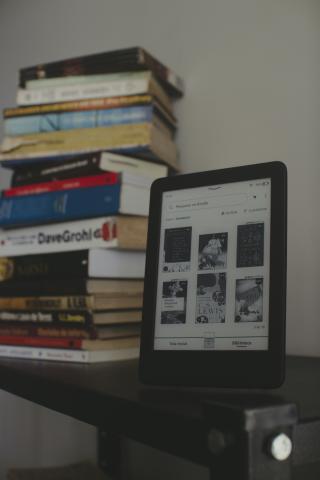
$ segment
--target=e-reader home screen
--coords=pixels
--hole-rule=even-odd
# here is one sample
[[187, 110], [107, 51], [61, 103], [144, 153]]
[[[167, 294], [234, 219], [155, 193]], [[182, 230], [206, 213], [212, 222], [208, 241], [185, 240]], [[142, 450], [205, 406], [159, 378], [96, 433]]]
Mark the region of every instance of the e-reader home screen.
[[271, 192], [271, 178], [263, 179], [169, 191], [162, 194], [162, 206], [160, 236], [157, 293], [154, 338], [154, 350], [268, 350], [270, 247]]

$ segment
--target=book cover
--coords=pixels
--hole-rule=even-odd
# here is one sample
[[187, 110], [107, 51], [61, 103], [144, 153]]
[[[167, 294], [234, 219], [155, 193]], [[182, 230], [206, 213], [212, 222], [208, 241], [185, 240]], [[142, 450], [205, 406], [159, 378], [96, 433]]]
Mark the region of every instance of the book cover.
[[[0, 256], [3, 257], [49, 253], [99, 249], [103, 250], [110, 249], [115, 253], [117, 249], [124, 250], [144, 250], [146, 247], [147, 225], [147, 218], [143, 217], [127, 216], [118, 216], [114, 217], [106, 217], [36, 226], [11, 230], [0, 230]], [[11, 268], [11, 265], [4, 268]]]
[[104, 150], [130, 154], [163, 162], [173, 168], [178, 168], [176, 145], [167, 135], [150, 123], [142, 123], [130, 125], [120, 125], [90, 129], [77, 129], [70, 131], [64, 131], [34, 134], [17, 137], [6, 137], [1, 145], [0, 161], [5, 167], [7, 163], [12, 166], [29, 164], [39, 161], [47, 161], [60, 155], [70, 156]]
[[138, 186], [116, 183], [118, 184], [83, 188], [79, 188], [62, 191], [55, 191], [30, 195], [7, 197], [0, 198], [0, 227], [22, 226], [55, 222], [95, 217], [99, 217], [105, 215], [115, 215], [119, 213], [133, 215], [148, 215], [149, 189]]
[[96, 74], [111, 72], [131, 71], [132, 70], [150, 69], [163, 85], [170, 95], [179, 97], [183, 95], [184, 87], [182, 79], [171, 69], [158, 60], [143, 48], [139, 47], [134, 47], [112, 51], [99, 53], [52, 62], [40, 64], [33, 66], [20, 69], [19, 76], [19, 84], [23, 88], [28, 80], [57, 77], [64, 76]]

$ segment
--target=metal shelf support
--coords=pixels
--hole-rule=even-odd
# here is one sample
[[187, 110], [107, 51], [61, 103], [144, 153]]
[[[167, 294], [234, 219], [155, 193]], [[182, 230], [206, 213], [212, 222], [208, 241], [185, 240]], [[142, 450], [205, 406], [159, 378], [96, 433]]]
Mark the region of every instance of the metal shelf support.
[[204, 406], [204, 416], [208, 426], [208, 445], [211, 476], [213, 479], [228, 480], [235, 478], [239, 480], [291, 480], [292, 473], [293, 443], [293, 433], [297, 420], [297, 407], [293, 404], [282, 404], [257, 407], [253, 407], [207, 402]]

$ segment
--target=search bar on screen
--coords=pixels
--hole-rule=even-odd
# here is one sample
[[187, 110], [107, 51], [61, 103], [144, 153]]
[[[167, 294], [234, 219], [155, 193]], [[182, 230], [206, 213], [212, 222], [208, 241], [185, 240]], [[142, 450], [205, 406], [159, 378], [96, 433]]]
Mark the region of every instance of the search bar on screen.
[[181, 211], [190, 211], [206, 209], [222, 208], [229, 207], [238, 206], [242, 204], [247, 201], [247, 194], [228, 194], [224, 195], [207, 196], [199, 198], [185, 199], [178, 200], [169, 202], [167, 206], [167, 211], [171, 213]]

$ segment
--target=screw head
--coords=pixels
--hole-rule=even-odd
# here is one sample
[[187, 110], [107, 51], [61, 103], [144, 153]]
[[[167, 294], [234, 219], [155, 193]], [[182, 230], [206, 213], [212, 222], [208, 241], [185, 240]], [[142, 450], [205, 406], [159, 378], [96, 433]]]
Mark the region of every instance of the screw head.
[[291, 454], [292, 450], [292, 442], [290, 438], [285, 434], [281, 433], [277, 435], [271, 440], [270, 448], [270, 452], [273, 458], [278, 461], [283, 461], [288, 459]]

